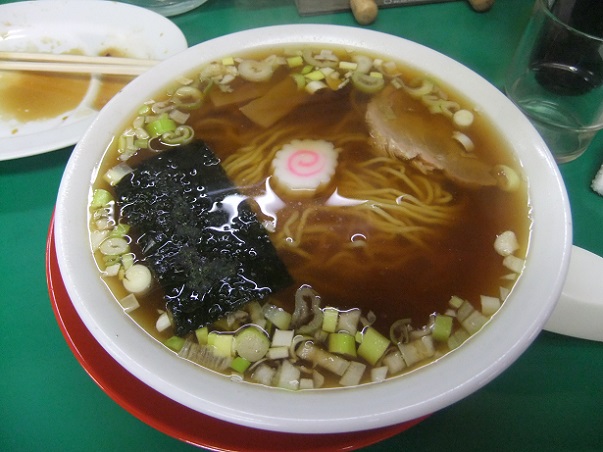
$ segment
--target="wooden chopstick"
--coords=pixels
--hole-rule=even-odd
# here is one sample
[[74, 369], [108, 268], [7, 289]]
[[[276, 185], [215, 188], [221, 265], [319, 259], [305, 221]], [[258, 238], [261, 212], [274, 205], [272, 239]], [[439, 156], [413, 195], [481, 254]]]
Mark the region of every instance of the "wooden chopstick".
[[67, 54], [28, 53], [20, 52], [0, 52], [0, 70], [42, 71], [47, 72], [112, 74], [117, 75], [139, 75], [159, 62], [155, 60], [149, 60], [129, 58], [96, 56], [87, 56]]

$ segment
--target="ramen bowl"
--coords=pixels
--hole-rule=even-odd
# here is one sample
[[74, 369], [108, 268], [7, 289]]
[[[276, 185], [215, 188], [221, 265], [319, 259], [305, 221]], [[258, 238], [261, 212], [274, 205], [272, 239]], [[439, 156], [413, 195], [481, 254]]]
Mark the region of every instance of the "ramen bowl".
[[[61, 183], [55, 213], [55, 237], [59, 267], [71, 300], [81, 319], [97, 341], [117, 362], [138, 379], [169, 398], [198, 412], [235, 424], [273, 431], [297, 433], [335, 433], [373, 429], [414, 420], [450, 405], [481, 388], [511, 365], [537, 336], [554, 307], [565, 279], [571, 242], [570, 212], [566, 192], [555, 162], [543, 141], [524, 116], [496, 88], [467, 68], [443, 55], [415, 43], [393, 36], [363, 29], [317, 25], [289, 25], [244, 31], [202, 43], [158, 65], [132, 82], [105, 107], [73, 152]], [[531, 224], [524, 268], [508, 297], [493, 318], [478, 332], [456, 349], [429, 364], [402, 375], [353, 387], [294, 391], [234, 380], [226, 376], [207, 370], [180, 358], [137, 326], [114, 299], [101, 277], [90, 246], [88, 209], [92, 181], [96, 178], [102, 157], [114, 138], [143, 103], [171, 82], [210, 62], [262, 48], [276, 48], [289, 46], [335, 47], [362, 50], [372, 54], [384, 55], [437, 78], [479, 108], [480, 114], [490, 119], [498, 134], [507, 141], [526, 180]]]

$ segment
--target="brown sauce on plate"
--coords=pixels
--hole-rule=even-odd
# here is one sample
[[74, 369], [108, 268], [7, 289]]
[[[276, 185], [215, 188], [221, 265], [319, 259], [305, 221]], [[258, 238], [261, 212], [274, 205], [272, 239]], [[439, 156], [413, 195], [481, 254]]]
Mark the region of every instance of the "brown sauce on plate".
[[[57, 117], [74, 109], [83, 101], [88, 91], [92, 78], [91, 74], [70, 74], [46, 72], [8, 71], [0, 71], [0, 119], [13, 119], [23, 123], [32, 121], [45, 120]], [[110, 99], [133, 78], [129, 76], [111, 75], [104, 75], [100, 77], [100, 85], [95, 97], [91, 100], [90, 107], [99, 111]], [[105, 56], [122, 56], [122, 52], [117, 49], [109, 49], [100, 53]]]

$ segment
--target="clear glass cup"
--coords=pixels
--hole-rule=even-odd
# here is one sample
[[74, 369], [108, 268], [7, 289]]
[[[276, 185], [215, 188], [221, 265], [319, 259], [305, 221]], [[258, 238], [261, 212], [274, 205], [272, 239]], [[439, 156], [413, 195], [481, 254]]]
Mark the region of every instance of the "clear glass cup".
[[586, 150], [596, 133], [603, 128], [603, 0], [536, 0], [532, 15], [514, 56], [505, 81], [506, 94], [528, 117], [546, 142], [558, 163], [568, 162], [577, 158]]
[[120, 1], [149, 9], [167, 17], [182, 14], [198, 7], [208, 0], [118, 0]]

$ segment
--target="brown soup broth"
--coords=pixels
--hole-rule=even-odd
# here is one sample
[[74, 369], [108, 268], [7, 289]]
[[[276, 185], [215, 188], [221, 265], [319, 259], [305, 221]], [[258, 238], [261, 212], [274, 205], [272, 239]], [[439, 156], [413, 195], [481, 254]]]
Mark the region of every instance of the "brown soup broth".
[[[381, 231], [369, 222], [366, 215], [354, 212], [348, 207], [324, 208], [333, 192], [346, 199], [363, 199], [351, 187], [351, 174], [363, 178], [358, 165], [375, 158], [365, 118], [366, 106], [372, 96], [356, 92], [349, 86], [334, 92], [319, 92], [267, 130], [257, 125], [240, 113], [240, 103], [215, 108], [209, 100], [192, 112], [187, 124], [192, 126], [198, 139], [205, 141], [228, 167], [229, 158], [257, 136], [276, 137], [266, 152], [297, 139], [328, 140], [340, 150], [337, 169], [328, 189], [312, 197], [290, 199], [265, 178], [270, 175], [269, 154], [262, 161], [267, 168], [262, 180], [246, 179], [237, 174], [233, 178], [242, 192], [253, 200], [259, 219], [272, 224], [271, 238], [295, 281], [296, 285], [271, 297], [271, 302], [275, 302], [292, 312], [294, 289], [308, 283], [322, 296], [323, 306], [335, 306], [341, 309], [356, 308], [374, 312], [377, 317], [375, 326], [386, 334], [395, 319], [409, 318], [419, 327], [426, 324], [431, 313], [445, 313], [451, 295], [458, 295], [478, 307], [480, 294], [498, 296], [500, 286], [514, 284], [501, 278], [507, 273], [493, 247], [495, 237], [508, 229], [514, 231], [520, 244], [518, 256], [525, 257], [530, 231], [529, 201], [525, 184], [511, 193], [495, 187], [469, 188], [451, 181], [438, 171], [424, 172], [411, 162], [402, 162], [407, 176], [421, 188], [427, 178], [451, 197], [447, 222], [431, 226], [419, 222], [417, 226], [426, 230], [420, 237], [421, 245], [403, 236]], [[471, 138], [481, 159], [491, 164], [507, 164], [520, 173], [519, 165], [505, 141], [490, 120], [477, 112], [471, 128]], [[141, 307], [129, 315], [151, 335], [164, 341], [172, 332], [158, 333], [155, 328], [158, 310], [164, 309], [161, 289], [155, 289], [141, 298]], [[408, 95], [408, 107], [422, 118], [422, 130], [412, 131], [417, 134], [450, 134], [450, 120], [441, 115], [434, 115], [418, 100]], [[305, 211], [310, 211], [305, 228], [309, 231], [314, 227], [327, 232], [311, 233], [301, 241], [304, 257], [290, 247], [291, 234], [286, 231], [287, 221]], [[104, 157], [94, 187], [111, 188], [102, 178], [105, 171], [119, 162], [115, 139]], [[267, 194], [267, 185], [286, 205], [274, 213], [261, 202]], [[475, 107], [439, 79], [437, 85], [452, 99], [468, 110]], [[127, 293], [116, 278], [106, 278], [109, 288], [118, 300]], [[397, 64], [403, 80], [427, 77], [413, 69]], [[290, 76], [286, 66], [277, 70], [267, 86]], [[127, 161], [130, 167], [152, 154], [143, 150]], [[399, 181], [384, 172], [383, 187], [400, 185]], [[232, 85], [235, 92], [252, 83], [237, 79]], [[259, 60], [275, 52], [265, 52], [244, 56]], [[354, 238], [360, 238], [362, 245], [349, 247]], [[333, 49], [337, 54], [345, 56], [347, 50]], [[196, 71], [189, 78], [196, 79]], [[162, 100], [160, 94], [153, 99]]]

